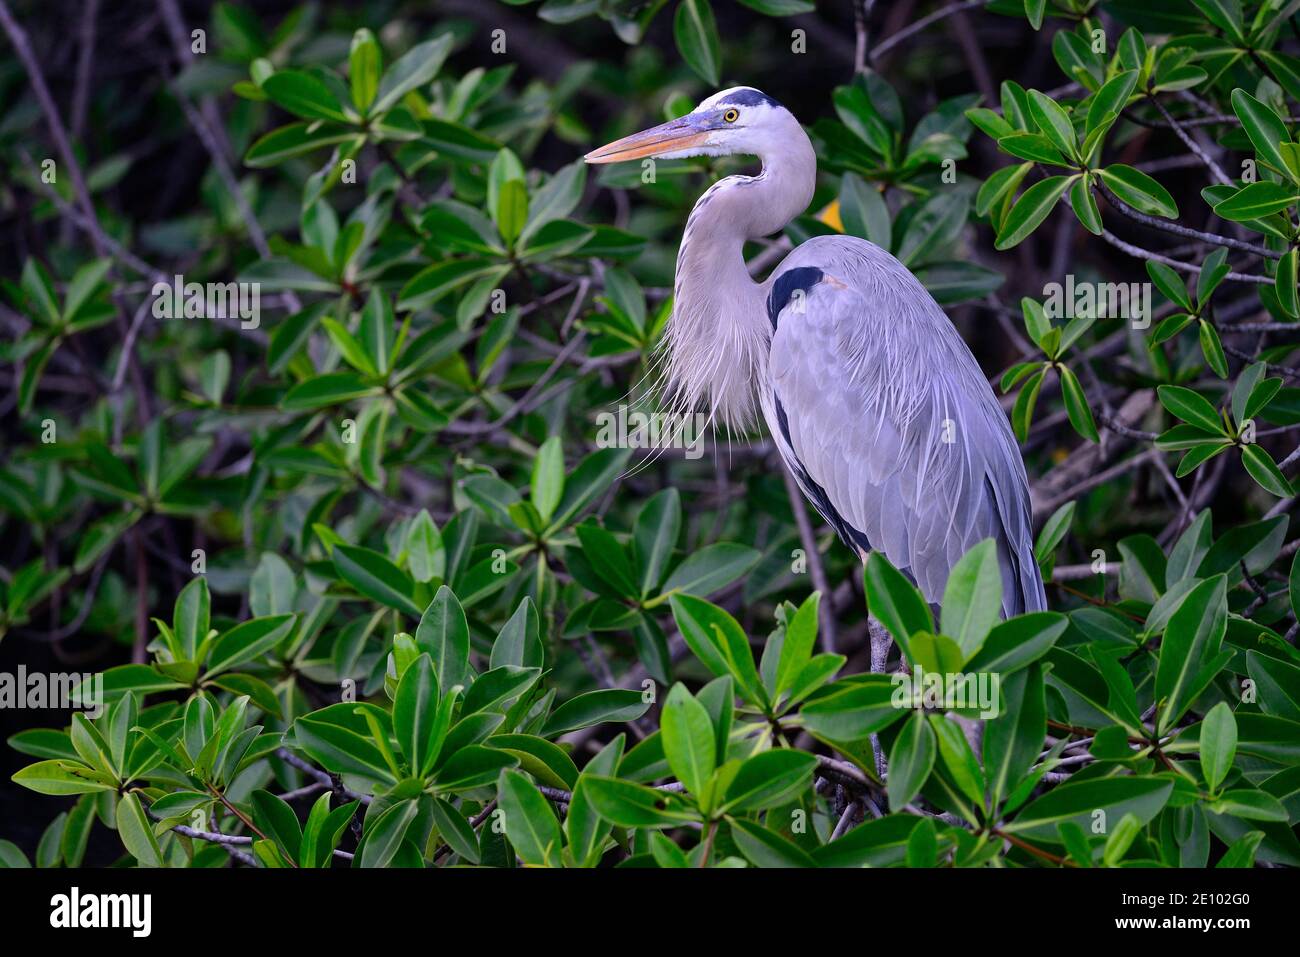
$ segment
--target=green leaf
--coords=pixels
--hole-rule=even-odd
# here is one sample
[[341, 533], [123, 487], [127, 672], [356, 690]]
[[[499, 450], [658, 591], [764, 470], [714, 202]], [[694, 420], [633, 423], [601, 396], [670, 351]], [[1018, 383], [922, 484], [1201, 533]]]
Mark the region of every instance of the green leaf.
[[281, 402], [281, 407], [286, 411], [307, 411], [334, 406], [374, 394], [376, 389], [354, 372], [340, 372], [316, 376], [298, 384], [288, 391]]
[[375, 743], [370, 727], [361, 712], [363, 706], [347, 703], [339, 703], [300, 717], [292, 724], [292, 733], [297, 745], [328, 771], [360, 775], [368, 780], [389, 784], [394, 783], [394, 775], [387, 758]]
[[531, 483], [531, 500], [544, 524], [550, 520], [563, 495], [564, 487], [564, 463], [562, 442], [559, 436], [551, 436], [542, 445], [534, 462]]
[[220, 636], [213, 645], [207, 657], [204, 676], [211, 678], [235, 666], [254, 659], [267, 652], [290, 633], [297, 616], [289, 614], [255, 618], [237, 625]]
[[942, 604], [942, 626], [944, 634], [956, 641], [962, 652], [964, 661], [975, 654], [983, 644], [989, 630], [1000, 619], [1002, 602], [1002, 581], [998, 561], [996, 543], [992, 538], [983, 540], [966, 552], [951, 569], [945, 589]]
[[574, 788], [579, 777], [579, 771], [567, 752], [557, 744], [535, 735], [525, 734], [494, 734], [486, 743], [491, 747], [506, 750], [518, 759], [520, 768], [534, 777], [538, 783], [569, 790]]
[[499, 190], [497, 202], [494, 208], [494, 219], [502, 238], [508, 247], [513, 247], [522, 231], [527, 219], [528, 197], [524, 181], [520, 179], [511, 179], [502, 184]]
[[817, 765], [816, 756], [789, 749], [780, 748], [762, 752], [747, 759], [740, 765], [726, 790], [725, 796], [719, 810], [734, 814], [759, 811], [787, 804], [811, 786], [813, 772]]
[[1096, 201], [1091, 188], [1091, 176], [1084, 176], [1074, 182], [1070, 191], [1070, 203], [1073, 210], [1080, 223], [1090, 232], [1095, 235], [1101, 235], [1104, 227]]
[[452, 45], [454, 34], [447, 32], [436, 38], [417, 45], [399, 58], [385, 72], [379, 84], [375, 99], [370, 110], [371, 115], [383, 114], [393, 107], [408, 93], [430, 82], [437, 75]]
[[1040, 134], [1018, 132], [998, 138], [998, 145], [1000, 149], [1015, 157], [1034, 162], [1065, 167], [1071, 163], [1056, 149], [1048, 138]]
[[679, 493], [675, 487], [667, 487], [647, 501], [638, 514], [634, 525], [632, 543], [634, 564], [639, 571], [641, 596], [647, 595], [655, 591], [662, 582], [679, 535], [681, 520], [681, 507]]
[[815, 867], [816, 863], [809, 854], [797, 845], [771, 830], [753, 822], [733, 818], [730, 822], [732, 839], [747, 859], [757, 867], [786, 868]]
[[439, 678], [440, 691], [445, 695], [455, 686], [465, 684], [469, 673], [469, 629], [464, 610], [452, 590], [443, 584], [438, 590], [433, 600], [421, 616], [414, 639], [420, 649], [428, 653]]
[[59, 760], [46, 760], [24, 767], [11, 777], [14, 782], [39, 793], [51, 795], [67, 795], [88, 793], [100, 791], [117, 791], [118, 784], [109, 775], [92, 769], [78, 762]]
[[982, 748], [992, 807], [998, 807], [1006, 796], [1024, 779], [1035, 762], [1043, 745], [1047, 719], [1043, 667], [1035, 666], [1004, 677], [1000, 687], [1001, 713], [993, 720], [985, 723]]
[[797, 679], [810, 660], [817, 639], [819, 610], [821, 596], [819, 592], [814, 592], [804, 602], [787, 623], [772, 687], [773, 698], [777, 698], [784, 692], [794, 687]]
[[891, 244], [891, 220], [889, 211], [879, 190], [868, 184], [854, 173], [845, 173], [842, 178], [839, 199], [839, 211], [846, 233], [864, 238], [888, 249]]
[[1276, 275], [1275, 290], [1280, 308], [1288, 316], [1292, 318], [1300, 317], [1300, 298], [1297, 287], [1298, 275], [1300, 268], [1300, 250], [1292, 246], [1279, 260]]
[[899, 812], [918, 794], [933, 768], [936, 756], [936, 739], [923, 711], [916, 709], [908, 719], [894, 742], [889, 754], [888, 794], [891, 811]]
[[507, 751], [475, 745], [471, 745], [458, 749], [436, 773], [438, 791], [445, 792], [471, 790], [485, 786], [498, 779], [501, 769], [518, 765], [518, 758]]
[[355, 31], [352, 40], [349, 61], [349, 76], [351, 93], [354, 106], [364, 115], [375, 98], [378, 87], [381, 58], [380, 48], [371, 30], [363, 28]]
[[675, 621], [687, 645], [699, 660], [716, 676], [732, 675], [743, 697], [755, 704], [766, 705], [766, 697], [747, 637], [737, 622], [728, 613], [704, 600], [687, 595], [672, 595], [671, 604]]
[[[1260, 706], [1268, 713], [1300, 722], [1300, 666], [1252, 650], [1246, 653], [1247, 672], [1255, 685]], [[1291, 593], [1292, 601], [1300, 600], [1294, 588]]]
[[1058, 369], [1068, 417], [1073, 428], [1083, 437], [1095, 443], [1100, 441], [1096, 425], [1085, 393], [1073, 371], [1066, 366], [1060, 365]]
[[1148, 274], [1161, 293], [1185, 311], [1190, 313], [1195, 309], [1184, 282], [1173, 269], [1165, 264], [1151, 260], [1147, 260], [1145, 265]]
[[[1230, 271], [1230, 267], [1227, 261], [1227, 248], [1219, 247], [1209, 254], [1204, 260], [1201, 271], [1197, 278], [1197, 303], [1203, 307]], [[1221, 377], [1226, 377], [1226, 373], [1221, 373]]]
[[534, 668], [543, 667], [544, 651], [540, 631], [538, 612], [531, 598], [525, 597], [512, 616], [502, 628], [491, 650], [490, 667], [495, 669], [507, 665]]
[[1114, 76], [1102, 86], [1092, 98], [1087, 115], [1086, 130], [1090, 134], [1095, 130], [1104, 126], [1108, 120], [1119, 115], [1126, 105], [1138, 82], [1139, 72], [1135, 70], [1128, 70]]
[[1103, 863], [1109, 867], [1119, 866], [1121, 861], [1130, 848], [1142, 829], [1142, 824], [1137, 817], [1130, 813], [1125, 813], [1116, 825], [1110, 832], [1105, 843], [1103, 854]]
[[334, 547], [332, 554], [333, 564], [341, 577], [365, 596], [414, 618], [421, 618], [421, 608], [413, 601], [414, 583], [411, 578], [383, 555], [366, 548], [341, 544]]
[[1166, 189], [1148, 175], [1130, 166], [1115, 164], [1097, 171], [1103, 182], [1116, 196], [1140, 212], [1171, 219], [1179, 218], [1177, 205]]
[[292, 70], [282, 70], [271, 75], [260, 85], [263, 92], [274, 102], [289, 112], [308, 120], [324, 120], [348, 122], [341, 105], [325, 83], [308, 73]]
[[985, 798], [985, 780], [978, 761], [960, 726], [954, 721], [940, 714], [929, 714], [929, 720], [936, 737], [943, 768], [962, 794], [975, 806], [983, 806]]
[[707, 711], [686, 689], [684, 685], [677, 683], [669, 692], [660, 717], [660, 726], [665, 755], [674, 774], [690, 793], [704, 800], [707, 786], [715, 769], [715, 742], [712, 724]]
[[1217, 671], [1217, 667], [1207, 674], [1215, 663], [1227, 625], [1226, 580], [1223, 575], [1217, 575], [1200, 583], [1190, 592], [1170, 619], [1161, 645], [1155, 683], [1155, 694], [1160, 705], [1157, 729], [1162, 734], [1177, 721]]
[[1254, 830], [1246, 832], [1232, 844], [1216, 864], [1215, 868], [1253, 868], [1255, 864], [1255, 856], [1258, 849], [1265, 836], [1263, 831]]
[[300, 853], [302, 840], [302, 829], [292, 808], [283, 799], [265, 790], [259, 789], [252, 792], [253, 817], [262, 832], [273, 839], [291, 861], [298, 861]]
[[357, 851], [356, 865], [365, 868], [387, 867], [397, 854], [408, 830], [419, 812], [419, 803], [415, 800], [406, 800], [395, 804], [387, 809], [370, 825]]
[[1227, 814], [1238, 818], [1278, 823], [1286, 823], [1288, 819], [1288, 812], [1282, 803], [1264, 791], [1251, 788], [1243, 788], [1226, 791], [1216, 800], [1209, 804], [1209, 809], [1218, 814]]
[[1212, 433], [1225, 434], [1223, 422], [1214, 406], [1200, 394], [1190, 389], [1178, 386], [1163, 385], [1158, 387], [1157, 392], [1161, 404], [1171, 413], [1184, 421]]
[[412, 521], [407, 533], [406, 541], [407, 561], [409, 571], [415, 581], [425, 583], [437, 578], [441, 579], [446, 574], [446, 552], [440, 532], [427, 509], [422, 509]]
[[1249, 222], [1289, 208], [1297, 201], [1296, 188], [1269, 181], [1261, 181], [1248, 184], [1214, 206], [1214, 213], [1227, 220], [1238, 222]]
[[1101, 824], [1107, 834], [1127, 814], [1133, 814], [1140, 824], [1146, 825], [1163, 808], [1173, 789], [1173, 781], [1167, 778], [1132, 776], [1101, 778], [1067, 782], [1047, 792], [1023, 808], [1012, 821], [1003, 825], [1003, 830], [1050, 844], [1058, 844], [1062, 841], [1057, 825], [1069, 821], [1083, 828], [1088, 833], [1093, 833], [1095, 824]]
[[528, 865], [541, 867], [557, 864], [562, 841], [559, 823], [547, 800], [520, 771], [502, 770], [497, 791], [504, 818], [505, 833], [519, 857]]
[[1041, 131], [1064, 156], [1071, 157], [1077, 156], [1077, 140], [1069, 115], [1062, 107], [1049, 97], [1037, 90], [1028, 90], [1030, 112]]
[[178, 648], [186, 659], [192, 660], [198, 647], [207, 637], [210, 624], [210, 595], [206, 578], [200, 576], [195, 578], [178, 593], [174, 609], [174, 633]]
[[481, 862], [478, 838], [469, 822], [455, 807], [445, 800], [440, 798], [433, 801], [432, 812], [440, 836], [457, 854], [473, 865]]
[[676, 826], [695, 818], [677, 795], [631, 782], [600, 775], [584, 775], [582, 782], [592, 806], [600, 816], [615, 826], [635, 828]]
[[585, 163], [578, 161], [561, 168], [532, 196], [529, 204], [527, 224], [519, 237], [525, 246], [541, 227], [570, 215], [581, 200], [586, 184], [587, 171]]
[[1077, 502], [1071, 501], [1059, 507], [1044, 524], [1035, 545], [1035, 559], [1041, 565], [1045, 565], [1053, 557], [1054, 553], [1069, 532]]
[[873, 675], [849, 680], [841, 679], [816, 698], [809, 701], [800, 709], [800, 716], [806, 729], [814, 735], [834, 741], [857, 741], [885, 728], [904, 716], [905, 711], [896, 701], [896, 684], [886, 675]]
[[683, 58], [693, 71], [713, 87], [720, 86], [721, 49], [714, 15], [708, 0], [680, 0], [674, 19], [674, 35], [677, 47]]
[[587, 764], [573, 790], [573, 797], [563, 825], [571, 854], [578, 866], [591, 867], [598, 861], [603, 845], [611, 830], [611, 826], [600, 817], [590, 799], [588, 783], [591, 777], [600, 775], [607, 776], [613, 774], [623, 755], [625, 736], [620, 734], [598, 752]]
[[1289, 137], [1284, 123], [1270, 107], [1241, 88], [1232, 90], [1231, 99], [1233, 109], [1261, 161], [1296, 182], [1297, 176], [1283, 158], [1282, 144], [1289, 142]]
[[908, 814], [892, 814], [860, 825], [846, 835], [815, 850], [812, 856], [822, 868], [871, 867], [883, 867], [903, 862], [910, 837], [922, 818]]
[[429, 654], [423, 653], [402, 673], [393, 702], [393, 727], [400, 749], [408, 761], [412, 775], [422, 777], [430, 772], [436, 759], [447, 729], [444, 725], [439, 730], [439, 692], [437, 680]]
[[704, 596], [715, 592], [729, 584], [750, 570], [761, 559], [761, 553], [749, 547], [732, 543], [717, 543], [700, 549], [688, 557], [672, 571], [662, 589], [662, 595], [683, 594]]
[[885, 626], [904, 651], [910, 635], [918, 631], [934, 632], [934, 624], [929, 606], [917, 588], [898, 571], [881, 552], [873, 551], [868, 557], [864, 567], [864, 587], [869, 613]]
[[1200, 764], [1209, 790], [1214, 793], [1224, 780], [1235, 758], [1237, 743], [1237, 730], [1235, 718], [1226, 702], [1219, 702], [1204, 718], [1200, 734]]
[[621, 474], [632, 450], [622, 448], [602, 448], [585, 457], [566, 479], [563, 496], [554, 516], [551, 527], [559, 527], [568, 523], [599, 496], [606, 493]]
[[1068, 187], [1072, 184], [1074, 176], [1054, 176], [1043, 179], [1028, 188], [1015, 203], [1002, 226], [995, 244], [995, 249], [1002, 250], [1013, 248], [1026, 238], [1046, 219]]
[[1203, 319], [1199, 321], [1199, 339], [1202, 352], [1207, 362], [1218, 376], [1227, 379], [1229, 372], [1226, 356], [1216, 329], [1210, 322]]
[[164, 865], [162, 854], [150, 824], [138, 797], [134, 792], [129, 792], [119, 797], [115, 813], [115, 819], [119, 837], [129, 853], [133, 856], [141, 867], [159, 867]]
[[648, 710], [649, 704], [639, 690], [613, 688], [594, 691], [578, 695], [556, 708], [546, 723], [542, 733], [551, 737], [604, 722], [628, 722], [637, 719]]
[[291, 158], [329, 146], [347, 142], [355, 144], [363, 140], [363, 135], [353, 128], [333, 124], [314, 122], [299, 122], [280, 127], [257, 139], [248, 149], [244, 157], [244, 163], [251, 168], [267, 168], [275, 166]]
[[1284, 476], [1270, 455], [1258, 445], [1251, 444], [1242, 447], [1242, 460], [1246, 469], [1259, 485], [1272, 494], [1280, 498], [1287, 498], [1293, 495], [1293, 486]]

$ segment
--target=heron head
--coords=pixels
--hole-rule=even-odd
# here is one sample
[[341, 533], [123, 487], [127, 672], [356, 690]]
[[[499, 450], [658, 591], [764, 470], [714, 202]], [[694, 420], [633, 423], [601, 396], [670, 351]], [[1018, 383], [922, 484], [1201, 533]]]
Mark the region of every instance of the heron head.
[[791, 137], [804, 135], [797, 121], [789, 111], [762, 92], [751, 87], [735, 87], [709, 96], [689, 113], [679, 118], [618, 140], [586, 154], [585, 161], [591, 164], [613, 163], [650, 157], [668, 159], [704, 155], [710, 156], [740, 154], [763, 156], [778, 148]]

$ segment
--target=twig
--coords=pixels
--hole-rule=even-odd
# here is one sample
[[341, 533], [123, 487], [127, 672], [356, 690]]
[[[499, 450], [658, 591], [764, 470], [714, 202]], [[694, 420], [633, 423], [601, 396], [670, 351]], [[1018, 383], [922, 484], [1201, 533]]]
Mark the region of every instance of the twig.
[[1174, 222], [1148, 215], [1133, 208], [1116, 195], [1099, 179], [1098, 183], [1103, 194], [1111, 206], [1123, 215], [1143, 225], [1185, 238], [1230, 248], [1262, 257], [1276, 259], [1281, 258], [1281, 253], [1251, 243], [1220, 235], [1193, 229]]
[[287, 763], [301, 771], [335, 793], [351, 800], [356, 800], [365, 805], [371, 804], [371, 797], [350, 790], [338, 783], [331, 774], [315, 767], [295, 755], [287, 749], [282, 747], [277, 750], [276, 755]]
[[985, 6], [992, 0], [964, 0], [964, 2], [953, 3], [921, 18], [885, 38], [870, 53], [870, 59], [875, 60], [900, 43], [938, 21], [957, 13]]
[[1173, 131], [1188, 148], [1210, 171], [1213, 176], [1222, 184], [1232, 186], [1233, 182], [1218, 165], [1182, 127], [1169, 112], [1156, 96], [1151, 96], [1150, 100], [1168, 123]]

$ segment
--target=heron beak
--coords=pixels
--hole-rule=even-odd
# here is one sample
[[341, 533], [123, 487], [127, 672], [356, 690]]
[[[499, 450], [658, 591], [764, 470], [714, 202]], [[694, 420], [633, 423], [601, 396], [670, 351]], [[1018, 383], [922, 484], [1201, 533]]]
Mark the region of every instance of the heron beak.
[[702, 145], [706, 140], [709, 131], [699, 129], [688, 115], [615, 141], [588, 153], [584, 158], [588, 164], [599, 164], [619, 162], [644, 158]]

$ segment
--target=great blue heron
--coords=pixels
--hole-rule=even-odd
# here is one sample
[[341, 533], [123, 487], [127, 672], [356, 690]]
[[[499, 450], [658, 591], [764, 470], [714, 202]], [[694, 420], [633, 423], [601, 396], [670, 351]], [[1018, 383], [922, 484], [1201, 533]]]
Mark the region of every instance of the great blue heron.
[[[1003, 617], [1046, 608], [1044, 589], [1034, 554], [1028, 488], [1023, 462], [1006, 417], [969, 349], [932, 296], [898, 259], [869, 241], [844, 235], [814, 237], [792, 250], [764, 282], [752, 280], [742, 253], [743, 242], [774, 234], [805, 210], [813, 196], [817, 164], [812, 144], [793, 114], [752, 87], [734, 87], [711, 96], [685, 116], [603, 146], [585, 156], [587, 163], [737, 154], [758, 156], [761, 173], [723, 177], [701, 196], [688, 219], [677, 260], [673, 310], [665, 340], [666, 397], [675, 409], [709, 408], [716, 422], [741, 432], [750, 428], [760, 407], [776, 446], [804, 493], [846, 544], [864, 559], [874, 548], [911, 577], [931, 604], [939, 604], [952, 566], [969, 548], [985, 538], [995, 539], [1003, 584]], [[883, 651], [873, 639], [872, 670], [883, 670]]]

